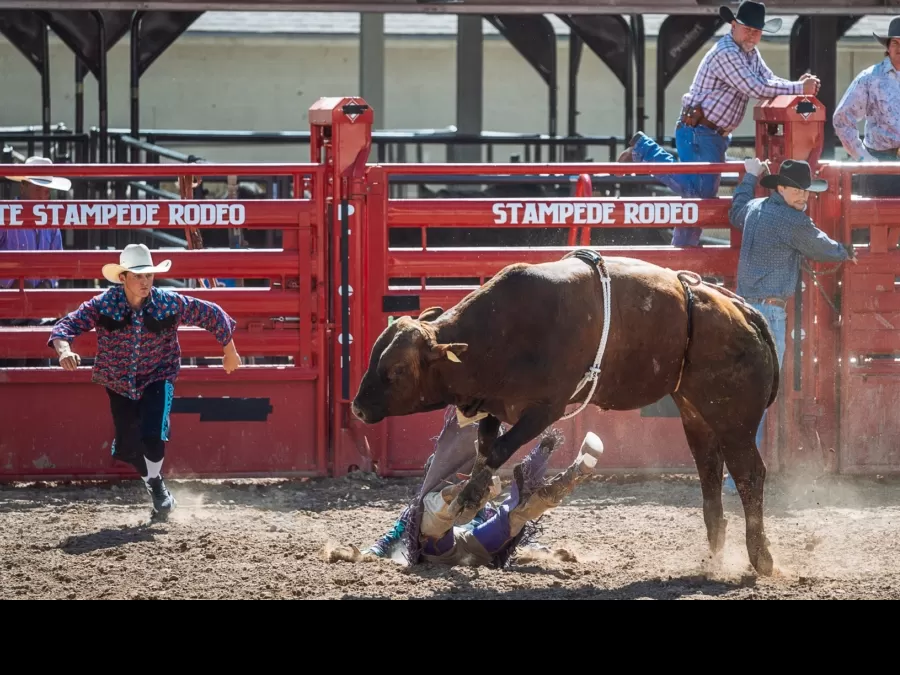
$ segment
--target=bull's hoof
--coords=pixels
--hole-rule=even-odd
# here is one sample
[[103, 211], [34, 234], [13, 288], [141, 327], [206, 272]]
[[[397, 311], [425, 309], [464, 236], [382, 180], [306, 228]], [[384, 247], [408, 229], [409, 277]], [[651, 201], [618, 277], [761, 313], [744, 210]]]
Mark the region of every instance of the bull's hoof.
[[774, 561], [767, 545], [763, 545], [754, 551], [750, 549], [749, 554], [751, 564], [758, 574], [765, 577], [772, 576], [774, 569]]
[[486, 468], [475, 473], [457, 497], [456, 502], [461, 510], [453, 523], [458, 526], [462, 526], [471, 521], [483, 506], [492, 482], [493, 473]]

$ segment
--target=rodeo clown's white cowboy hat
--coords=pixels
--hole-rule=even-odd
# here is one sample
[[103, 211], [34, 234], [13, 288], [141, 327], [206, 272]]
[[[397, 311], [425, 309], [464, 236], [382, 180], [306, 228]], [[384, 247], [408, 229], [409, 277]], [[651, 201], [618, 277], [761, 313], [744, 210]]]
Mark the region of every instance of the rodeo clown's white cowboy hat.
[[111, 263], [103, 266], [102, 273], [105, 279], [115, 284], [121, 284], [119, 277], [122, 273], [129, 272], [137, 274], [153, 274], [169, 272], [171, 265], [171, 260], [166, 260], [154, 267], [150, 250], [143, 244], [130, 244], [121, 252], [119, 265]]
[[[44, 176], [39, 177], [27, 176], [5, 176], [10, 180], [20, 182], [27, 182], [37, 186], [66, 192], [71, 189], [71, 182], [68, 178]], [[49, 158], [34, 156], [26, 159], [24, 165], [51, 165], [54, 163]]]

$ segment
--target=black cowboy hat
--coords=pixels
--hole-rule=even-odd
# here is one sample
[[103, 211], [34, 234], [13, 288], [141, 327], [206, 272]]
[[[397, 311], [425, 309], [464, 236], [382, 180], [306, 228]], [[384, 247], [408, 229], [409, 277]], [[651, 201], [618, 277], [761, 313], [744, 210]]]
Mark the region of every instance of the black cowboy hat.
[[729, 25], [733, 20], [743, 25], [769, 33], [777, 33], [781, 28], [783, 23], [781, 18], [776, 18], [766, 21], [765, 17], [766, 13], [766, 9], [763, 3], [750, 0], [744, 0], [738, 7], [737, 15], [727, 6], [720, 7], [719, 14]]
[[828, 189], [827, 181], [820, 179], [813, 180], [810, 167], [806, 161], [798, 160], [785, 160], [781, 165], [778, 174], [768, 174], [760, 180], [760, 185], [766, 188], [773, 189], [780, 185], [787, 187], [791, 187], [812, 192], [822, 192]]
[[881, 36], [873, 32], [873, 36], [886, 47], [888, 47], [890, 40], [896, 38], [900, 39], [900, 18], [894, 18], [889, 25], [888, 36]]

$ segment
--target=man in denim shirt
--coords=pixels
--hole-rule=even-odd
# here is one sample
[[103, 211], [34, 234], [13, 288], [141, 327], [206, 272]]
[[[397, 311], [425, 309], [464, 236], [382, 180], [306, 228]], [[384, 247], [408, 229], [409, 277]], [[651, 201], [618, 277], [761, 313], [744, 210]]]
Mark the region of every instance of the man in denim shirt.
[[[735, 192], [729, 215], [731, 224], [742, 232], [742, 245], [739, 259], [736, 292], [762, 313], [768, 322], [775, 337], [779, 367], [783, 364], [786, 338], [786, 307], [788, 298], [795, 293], [800, 271], [801, 256], [822, 262], [858, 261], [855, 254], [817, 228], [809, 216], [805, 214], [810, 192], [821, 192], [827, 190], [827, 182], [819, 179], [812, 181], [810, 165], [803, 161], [784, 160], [778, 174], [757, 178], [769, 164], [754, 158], [745, 161], [746, 173]], [[775, 190], [771, 197], [753, 198], [757, 182], [763, 187]], [[765, 420], [765, 412], [755, 438], [757, 447], [761, 446]]]

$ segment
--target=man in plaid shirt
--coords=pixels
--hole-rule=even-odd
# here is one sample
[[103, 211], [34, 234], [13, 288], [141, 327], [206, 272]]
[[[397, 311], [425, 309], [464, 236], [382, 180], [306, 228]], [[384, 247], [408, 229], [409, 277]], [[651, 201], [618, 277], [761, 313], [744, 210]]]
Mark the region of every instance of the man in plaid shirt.
[[[789, 81], [776, 76], [764, 62], [757, 48], [763, 32], [776, 33], [781, 27], [782, 19], [765, 20], [765, 4], [744, 0], [735, 15], [728, 7], [720, 7], [721, 17], [732, 26], [731, 33], [721, 38], [703, 58], [690, 89], [683, 99], [683, 106], [675, 130], [676, 149], [681, 162], [724, 163], [732, 132], [742, 123], [749, 99], [767, 99], [782, 95], [799, 94], [816, 95], [820, 85], [819, 78], [809, 74], [803, 75], [799, 81]], [[713, 198], [717, 196], [721, 176], [717, 174], [697, 175], [667, 174], [654, 177], [683, 198]], [[619, 158], [619, 162], [675, 162], [676, 158], [643, 133], [639, 131]], [[698, 227], [674, 228], [672, 244], [676, 246], [698, 246], [702, 229]]]

